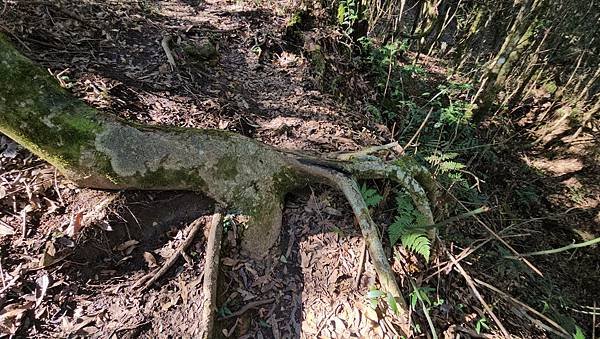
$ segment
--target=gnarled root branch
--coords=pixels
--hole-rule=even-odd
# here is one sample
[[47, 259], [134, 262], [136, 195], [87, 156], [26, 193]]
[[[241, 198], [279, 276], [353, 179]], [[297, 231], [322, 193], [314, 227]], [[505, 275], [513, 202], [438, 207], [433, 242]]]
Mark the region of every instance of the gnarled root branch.
[[182, 190], [201, 191], [217, 201], [250, 217], [243, 244], [245, 250], [256, 256], [264, 256], [277, 240], [280, 228], [283, 199], [286, 193], [301, 185], [316, 181], [324, 182], [341, 190], [349, 202], [359, 224], [382, 287], [396, 298], [404, 332], [409, 333], [408, 313], [399, 288], [383, 249], [377, 228], [370, 216], [356, 183], [352, 178], [393, 180], [401, 185], [430, 224], [435, 224], [429, 201], [435, 201], [435, 185], [426, 169], [407, 157], [400, 158], [393, 163], [385, 162], [368, 154], [391, 147], [375, 147], [366, 151], [333, 158], [317, 157], [278, 150], [243, 136], [225, 131], [138, 125], [101, 113], [75, 98], [59, 86], [54, 78], [21, 55], [0, 34], [0, 131], [56, 167], [68, 178], [83, 187], [109, 189]]
[[[408, 314], [408, 309], [383, 248], [377, 226], [372, 219], [369, 213], [368, 208], [361, 194], [357, 183], [348, 175], [323, 166], [322, 161], [320, 165], [311, 165], [301, 164], [297, 165], [300, 170], [317, 179], [323, 180], [328, 184], [337, 188], [342, 192], [350, 204], [360, 227], [362, 234], [365, 239], [372, 262], [383, 290], [392, 294], [398, 306], [398, 315], [402, 330], [407, 336], [410, 332], [410, 326]], [[398, 166], [385, 163], [381, 161], [372, 160], [367, 162], [336, 163], [347, 170], [351, 170], [359, 178], [388, 178], [398, 183], [409, 193], [418, 209], [427, 219], [433, 225], [433, 217], [426, 192], [418, 181], [404, 169]], [[416, 171], [425, 171], [416, 164], [411, 167]], [[430, 193], [435, 196], [435, 191]]]

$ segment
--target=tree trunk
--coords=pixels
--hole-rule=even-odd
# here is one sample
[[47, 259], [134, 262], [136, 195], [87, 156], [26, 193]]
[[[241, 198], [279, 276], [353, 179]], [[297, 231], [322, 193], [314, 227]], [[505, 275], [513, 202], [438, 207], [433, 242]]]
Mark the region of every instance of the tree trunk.
[[532, 24], [545, 4], [545, 0], [528, 0], [521, 8], [509, 32], [505, 38], [502, 46], [499, 51], [489, 65], [486, 76], [482, 80], [481, 84], [475, 99], [479, 101], [479, 106], [473, 119], [477, 122], [481, 121], [489, 111], [508, 76], [526, 48], [531, 42], [531, 36], [533, 33], [533, 28]]

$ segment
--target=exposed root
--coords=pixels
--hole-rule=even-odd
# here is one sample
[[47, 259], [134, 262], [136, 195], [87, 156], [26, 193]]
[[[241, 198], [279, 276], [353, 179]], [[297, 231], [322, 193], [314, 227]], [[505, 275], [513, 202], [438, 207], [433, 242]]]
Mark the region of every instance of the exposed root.
[[[140, 292], [144, 292], [149, 288], [163, 275], [170, 269], [185, 250], [189, 247], [193, 240], [195, 236], [203, 225], [203, 218], [198, 218], [189, 226], [190, 230], [185, 240], [175, 252], [159, 269], [152, 272], [146, 275], [137, 281], [132, 287], [135, 291], [138, 287]], [[143, 287], [139, 288], [141, 287], [143, 283]]]
[[176, 66], [176, 64], [173, 55], [169, 46], [170, 40], [171, 42], [171, 37], [167, 35], [166, 37], [165, 35], [161, 41], [161, 45], [167, 57], [169, 63], [171, 67], [171, 70], [175, 70]]
[[410, 326], [408, 318], [408, 309], [395, 278], [383, 248], [378, 230], [370, 215], [366, 204], [355, 181], [347, 176], [335, 171], [316, 166], [304, 166], [304, 171], [313, 176], [325, 179], [333, 186], [336, 187], [342, 191], [352, 208], [364, 238], [376, 272], [383, 290], [392, 294], [398, 305], [398, 315], [401, 325], [403, 331], [408, 334], [410, 330]]
[[214, 337], [212, 336], [216, 307], [217, 282], [219, 262], [223, 229], [222, 222], [222, 214], [217, 211], [212, 218], [207, 243], [204, 269], [202, 315], [201, 317], [202, 321], [201, 327], [203, 331], [201, 337], [206, 339]]
[[[250, 217], [242, 246], [255, 257], [265, 256], [279, 237], [282, 205], [285, 194], [302, 185], [317, 181], [324, 182], [342, 191], [352, 208], [366, 242], [369, 253], [382, 288], [396, 299], [402, 330], [408, 335], [410, 331], [408, 310], [382, 246], [378, 229], [371, 217], [354, 177], [362, 179], [388, 179], [396, 182], [409, 194], [417, 209], [430, 225], [435, 225], [430, 203], [436, 201], [436, 185], [427, 170], [409, 157], [402, 157], [390, 164], [370, 154], [395, 148], [398, 153], [403, 152], [396, 143], [373, 147], [354, 153], [329, 157], [318, 157], [279, 150], [241, 135], [224, 131], [136, 125], [102, 113], [86, 105], [58, 86], [55, 79], [21, 55], [0, 35], [0, 99], [0, 131], [57, 167], [66, 177], [82, 187], [119, 190], [126, 189], [202, 191], [217, 202], [222, 203]], [[179, 250], [158, 270], [138, 281], [133, 288], [146, 290], [168, 270], [192, 241], [202, 222], [198, 219], [190, 226], [191, 231]], [[161, 42], [168, 56], [168, 37]], [[216, 253], [207, 267], [219, 259]], [[217, 243], [211, 250], [218, 251]]]

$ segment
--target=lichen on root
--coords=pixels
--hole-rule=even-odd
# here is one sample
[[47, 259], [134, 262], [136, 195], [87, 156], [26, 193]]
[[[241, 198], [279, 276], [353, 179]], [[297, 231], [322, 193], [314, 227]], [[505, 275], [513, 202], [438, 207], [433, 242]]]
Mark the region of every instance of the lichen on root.
[[352, 176], [359, 178], [380, 178], [396, 181], [409, 193], [418, 209], [433, 224], [430, 202], [435, 196], [435, 186], [428, 171], [409, 158], [401, 158], [395, 163], [388, 163], [374, 157], [340, 160], [336, 158], [318, 157], [279, 150], [238, 134], [220, 130], [138, 125], [97, 111], [75, 98], [57, 84], [54, 78], [16, 51], [10, 43], [0, 35], [0, 131], [59, 169], [66, 177], [82, 187], [105, 189], [182, 190], [201, 191], [217, 201], [250, 217], [242, 244], [247, 252], [256, 257], [264, 256], [279, 238], [284, 195], [294, 188], [312, 182], [323, 182], [341, 190], [351, 205], [366, 242], [377, 274], [383, 288], [395, 297], [400, 308], [399, 316], [403, 331], [408, 334], [410, 330], [407, 308], [382, 246], [377, 228], [370, 216], [366, 205]]

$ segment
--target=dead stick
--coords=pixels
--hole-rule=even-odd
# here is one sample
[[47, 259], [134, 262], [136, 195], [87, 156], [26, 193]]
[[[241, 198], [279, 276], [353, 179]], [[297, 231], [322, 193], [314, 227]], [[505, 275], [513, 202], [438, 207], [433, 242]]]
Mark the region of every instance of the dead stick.
[[161, 45], [167, 57], [168, 61], [171, 66], [171, 70], [173, 70], [176, 68], [176, 64], [170, 48], [169, 45], [171, 38], [171, 37], [167, 35], [165, 36], [164, 36], [161, 42]]
[[249, 310], [266, 304], [272, 303], [276, 300], [273, 298], [268, 298], [270, 299], [260, 300], [254, 301], [247, 304], [237, 311], [227, 316], [221, 318], [220, 320], [230, 319], [231, 318], [238, 317], [243, 314]]
[[221, 243], [223, 230], [222, 221], [222, 214], [218, 212], [218, 208], [212, 218], [208, 237], [204, 269], [203, 296], [201, 323], [202, 333], [201, 338], [207, 339], [212, 337], [216, 306], [217, 283]]
[[513, 303], [524, 308], [526, 310], [534, 314], [540, 318], [544, 320], [551, 325], [557, 330], [561, 332], [560, 337], [568, 338], [572, 336], [564, 328], [554, 321], [526, 304], [504, 292], [490, 284], [480, 280], [474, 277], [474, 282], [491, 290], [499, 294]]
[[192, 242], [195, 236], [203, 224], [203, 219], [202, 217], [195, 220], [190, 226], [190, 231], [187, 237], [181, 245], [177, 250], [163, 265], [159, 270], [152, 273], [144, 277], [134, 284], [133, 289], [136, 289], [147, 280], [145, 284], [140, 290], [140, 292], [144, 292], [163, 275], [171, 268], [180, 256], [182, 252], [186, 250]]
[[[463, 268], [460, 263], [456, 262], [455, 266], [459, 272], [463, 277], [467, 283], [474, 295], [479, 301], [486, 311], [494, 321], [500, 330], [504, 337], [508, 339], [512, 337], [503, 325], [500, 320], [493, 311], [489, 305], [483, 298], [480, 293], [477, 289], [473, 280]], [[448, 251], [448, 255], [452, 261], [456, 261], [456, 260]]]
[[367, 246], [367, 241], [363, 239], [363, 244], [360, 257], [359, 262], [358, 272], [355, 278], [354, 284], [354, 288], [357, 290], [360, 284], [360, 280], [363, 272], [364, 264], [366, 258]]

